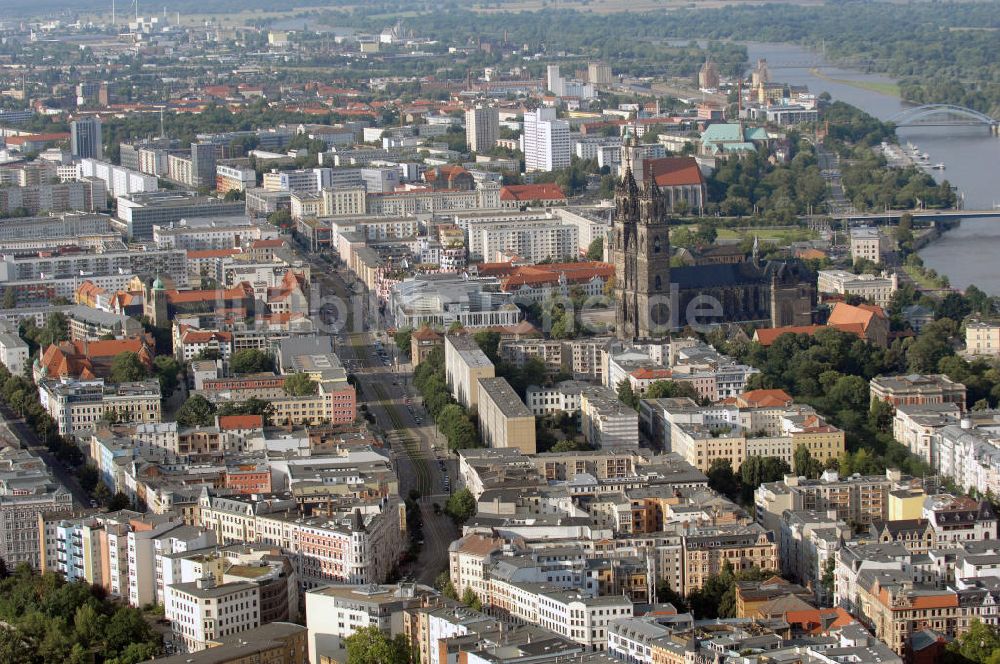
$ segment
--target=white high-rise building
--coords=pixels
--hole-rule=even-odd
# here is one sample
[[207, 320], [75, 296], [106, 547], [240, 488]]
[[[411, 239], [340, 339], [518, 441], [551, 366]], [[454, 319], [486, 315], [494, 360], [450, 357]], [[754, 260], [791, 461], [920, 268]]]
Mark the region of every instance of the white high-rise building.
[[499, 133], [499, 115], [496, 107], [478, 107], [466, 110], [465, 117], [467, 143], [472, 152], [485, 152], [491, 149], [496, 143]]
[[571, 157], [569, 124], [565, 121], [557, 119], [555, 108], [540, 108], [532, 112], [525, 112], [522, 139], [522, 150], [525, 156], [525, 168], [526, 172], [541, 171], [550, 171], [570, 166]]

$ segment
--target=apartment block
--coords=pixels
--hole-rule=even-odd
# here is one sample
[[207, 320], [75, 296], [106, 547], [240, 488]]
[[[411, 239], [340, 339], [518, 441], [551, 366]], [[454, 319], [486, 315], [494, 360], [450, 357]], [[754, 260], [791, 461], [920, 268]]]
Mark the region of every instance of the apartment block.
[[60, 380], [42, 380], [39, 386], [39, 394], [42, 405], [57, 423], [60, 435], [75, 436], [113, 418], [121, 422], [148, 423], [161, 422], [161, 396], [158, 380], [151, 380], [128, 383], [106, 384], [103, 379], [89, 380], [64, 379]]
[[749, 456], [771, 456], [783, 459], [791, 466], [798, 446], [805, 446], [813, 457], [823, 463], [830, 459], [836, 459], [845, 450], [845, 435], [843, 431], [827, 423], [812, 407], [792, 404], [790, 396], [778, 390], [763, 390], [746, 393], [734, 403], [702, 407], [689, 398], [671, 398], [643, 402], [641, 409], [646, 427], [656, 440], [662, 440], [669, 450], [675, 452], [705, 473], [715, 458], [729, 459], [735, 471]]
[[570, 166], [571, 148], [569, 125], [565, 120], [557, 120], [556, 109], [543, 107], [533, 111], [526, 111], [524, 115], [523, 133], [521, 137], [522, 150], [525, 156], [525, 167], [527, 172], [556, 170]]
[[855, 476], [841, 479], [835, 470], [827, 470], [816, 481], [789, 475], [783, 481], [763, 484], [755, 491], [756, 519], [766, 528], [777, 531], [780, 527], [780, 517], [787, 510], [798, 511], [809, 510], [824, 514], [828, 513], [835, 514], [836, 518], [847, 523], [868, 524], [887, 520], [889, 516], [889, 495], [891, 491], [919, 486], [919, 482], [890, 470], [885, 475]]
[[535, 432], [535, 417], [510, 386], [506, 378], [478, 378], [478, 415], [480, 430], [484, 444], [491, 448], [504, 448], [515, 447], [527, 454], [536, 453]]
[[736, 570], [755, 568], [767, 570], [779, 570], [778, 548], [773, 533], [756, 524], [746, 526], [742, 525], [696, 528], [684, 536], [684, 589], [683, 594], [687, 595], [699, 589], [711, 577], [720, 573], [727, 562]]
[[271, 225], [253, 223], [248, 218], [232, 217], [222, 218], [199, 218], [161, 225], [154, 225], [152, 238], [157, 247], [173, 249], [198, 250], [249, 248], [255, 241], [275, 239], [279, 237], [279, 230]]
[[474, 409], [478, 408], [479, 392], [479, 378], [494, 378], [495, 374], [493, 364], [470, 335], [445, 335], [445, 365], [446, 383], [456, 401], [465, 408]]
[[885, 253], [890, 250], [891, 243], [888, 237], [875, 227], [860, 227], [851, 230], [850, 243], [852, 260], [866, 260], [880, 264]]
[[617, 395], [605, 388], [582, 391], [580, 398], [581, 430], [588, 443], [601, 449], [613, 450], [632, 449], [638, 447], [638, 416], [635, 410], [618, 400]]
[[107, 191], [104, 182], [98, 178], [88, 177], [75, 182], [55, 183], [45, 183], [28, 186], [16, 186], [0, 188], [0, 213], [10, 217], [16, 209], [26, 210], [29, 215], [37, 215], [43, 212], [52, 212], [75, 211], [94, 212], [107, 209]]
[[465, 111], [466, 141], [471, 152], [487, 152], [493, 148], [499, 136], [499, 113], [497, 108], [491, 107], [478, 106]]
[[170, 621], [175, 636], [179, 636], [188, 652], [195, 652], [206, 649], [210, 641], [260, 627], [260, 593], [257, 584], [244, 582], [226, 583], [216, 586], [212, 580], [200, 580], [190, 583], [173, 584], [167, 587], [164, 608], [165, 618]]

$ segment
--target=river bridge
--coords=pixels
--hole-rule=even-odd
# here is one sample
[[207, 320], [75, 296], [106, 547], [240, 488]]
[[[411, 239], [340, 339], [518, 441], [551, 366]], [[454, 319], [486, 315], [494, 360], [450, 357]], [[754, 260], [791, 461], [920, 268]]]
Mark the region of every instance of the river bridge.
[[1000, 121], [976, 110], [950, 104], [926, 104], [906, 109], [887, 120], [898, 128], [915, 127], [981, 126], [988, 127], [995, 133]]
[[879, 212], [856, 212], [834, 213], [828, 216], [837, 221], [845, 221], [850, 224], [881, 221], [898, 221], [903, 214], [910, 214], [913, 219], [943, 220], [950, 219], [995, 219], [1000, 220], [1000, 208], [985, 210], [955, 209], [931, 210], [924, 209], [914, 210], [898, 210], [892, 209]]

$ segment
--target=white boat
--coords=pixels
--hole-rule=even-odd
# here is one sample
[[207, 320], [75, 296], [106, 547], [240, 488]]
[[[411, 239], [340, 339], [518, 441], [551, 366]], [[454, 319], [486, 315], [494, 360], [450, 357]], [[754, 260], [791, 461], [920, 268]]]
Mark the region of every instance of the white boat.
[[940, 162], [935, 164], [931, 167], [935, 170], [945, 170], [945, 164]]

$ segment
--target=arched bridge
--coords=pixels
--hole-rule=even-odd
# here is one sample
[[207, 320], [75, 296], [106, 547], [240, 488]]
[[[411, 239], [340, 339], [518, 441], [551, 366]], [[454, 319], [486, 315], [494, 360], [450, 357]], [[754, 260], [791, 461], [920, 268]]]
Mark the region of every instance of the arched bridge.
[[976, 110], [949, 104], [928, 104], [907, 109], [888, 119], [898, 127], [940, 126], [984, 126], [995, 127], [999, 123], [995, 119]]

